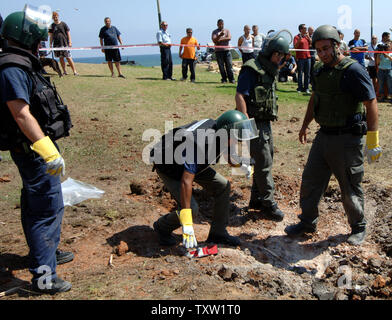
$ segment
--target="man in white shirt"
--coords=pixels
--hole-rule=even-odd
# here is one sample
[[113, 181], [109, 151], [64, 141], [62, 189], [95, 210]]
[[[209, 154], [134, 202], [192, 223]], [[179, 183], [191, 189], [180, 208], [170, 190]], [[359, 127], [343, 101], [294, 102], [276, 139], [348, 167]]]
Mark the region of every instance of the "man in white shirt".
[[157, 36], [157, 41], [160, 47], [161, 57], [161, 65], [163, 76], [163, 80], [176, 80], [172, 78], [173, 69], [173, 65], [171, 51], [171, 36], [167, 31], [168, 27], [168, 23], [166, 21], [162, 21], [161, 24], [161, 29], [158, 31]]

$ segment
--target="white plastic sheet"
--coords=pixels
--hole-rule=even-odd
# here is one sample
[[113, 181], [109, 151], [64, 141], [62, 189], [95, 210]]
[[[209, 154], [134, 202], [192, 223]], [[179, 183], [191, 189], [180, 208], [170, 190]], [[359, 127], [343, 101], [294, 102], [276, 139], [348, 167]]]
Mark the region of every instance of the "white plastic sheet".
[[69, 178], [64, 182], [62, 184], [62, 192], [63, 196], [64, 206], [73, 206], [82, 202], [88, 199], [98, 199], [102, 197], [105, 192], [89, 184], [84, 183], [73, 179]]

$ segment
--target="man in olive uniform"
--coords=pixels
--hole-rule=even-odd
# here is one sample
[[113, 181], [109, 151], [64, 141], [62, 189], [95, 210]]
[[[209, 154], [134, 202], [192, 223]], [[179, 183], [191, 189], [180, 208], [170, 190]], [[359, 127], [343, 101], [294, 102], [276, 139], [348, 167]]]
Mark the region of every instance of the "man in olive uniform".
[[279, 65], [284, 56], [289, 53], [289, 45], [291, 41], [291, 34], [287, 31], [281, 31], [281, 32], [270, 34], [265, 41], [263, 48], [256, 59], [251, 59], [244, 64], [239, 77], [236, 98], [236, 103], [237, 109], [250, 117], [254, 117], [259, 131], [259, 138], [251, 141], [250, 146], [250, 155], [255, 161], [252, 191], [249, 208], [259, 210], [268, 218], [278, 221], [283, 221], [284, 215], [274, 199], [274, 183], [271, 171], [272, 171], [273, 159], [274, 152], [271, 122], [277, 120], [277, 116], [278, 110], [276, 92], [276, 82], [279, 71]]
[[340, 186], [343, 204], [352, 231], [347, 242], [353, 245], [359, 245], [364, 241], [366, 233], [366, 222], [364, 214], [364, 197], [361, 185], [364, 173], [364, 141], [363, 136], [367, 134], [365, 151], [367, 155], [369, 163], [376, 161], [381, 155], [382, 151], [379, 145], [378, 130], [378, 110], [376, 97], [372, 81], [364, 68], [357, 62], [349, 57], [342, 55], [339, 49], [340, 38], [336, 29], [329, 25], [323, 25], [316, 30], [312, 38], [313, 44], [321, 61], [314, 66], [314, 91], [309, 102], [307, 111], [299, 135], [299, 139], [302, 144], [306, 144], [308, 126], [314, 119], [320, 126], [312, 147], [302, 178], [300, 201], [302, 212], [299, 223], [286, 228], [286, 233], [291, 236], [315, 232], [319, 214], [318, 205], [325, 192], [332, 174], [336, 177]]
[[61, 226], [64, 209], [62, 194], [61, 183], [59, 175], [64, 173], [65, 166], [64, 161], [53, 141], [67, 135], [71, 126], [68, 110], [61, 102], [50, 82], [40, 74], [42, 67], [37, 57], [39, 41], [47, 40], [48, 35], [47, 26], [35, 20], [34, 15], [28, 16], [27, 12], [14, 12], [5, 19], [1, 29], [2, 36], [8, 41], [8, 45], [0, 55], [0, 150], [10, 151], [12, 158], [19, 170], [23, 184], [21, 199], [21, 218], [23, 228], [29, 249], [29, 269], [32, 274], [32, 285], [34, 291], [53, 294], [70, 290], [72, 284], [59, 278], [56, 273], [56, 265], [72, 261], [73, 253], [62, 252], [57, 249], [60, 240]]
[[[232, 246], [238, 246], [240, 242], [239, 238], [229, 235], [226, 229], [230, 210], [230, 183], [210, 166], [216, 164], [222, 154], [229, 154], [229, 148], [236, 140], [247, 141], [257, 137], [257, 130], [254, 119], [249, 119], [239, 111], [233, 110], [224, 113], [218, 120], [209, 119], [201, 120], [175, 129], [161, 138], [160, 142], [155, 145], [151, 154], [155, 170], [177, 202], [180, 210], [168, 214], [162, 217], [154, 223], [154, 230], [158, 233], [160, 244], [168, 246], [176, 245], [176, 241], [171, 232], [182, 226], [183, 234], [183, 243], [186, 248], [198, 247], [193, 226], [193, 217], [198, 211], [198, 205], [191, 193], [193, 181], [202, 186], [215, 200], [213, 217], [207, 242]], [[244, 173], [250, 169], [248, 165], [242, 164], [239, 157], [232, 162], [229, 156], [229, 164], [245, 169]], [[181, 142], [183, 138], [187, 142], [185, 150], [181, 153]], [[234, 130], [234, 136], [231, 135]]]

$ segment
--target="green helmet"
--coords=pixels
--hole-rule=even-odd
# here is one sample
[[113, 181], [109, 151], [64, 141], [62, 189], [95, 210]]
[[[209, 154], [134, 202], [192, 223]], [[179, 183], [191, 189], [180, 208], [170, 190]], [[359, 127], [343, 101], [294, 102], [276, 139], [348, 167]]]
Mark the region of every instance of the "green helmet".
[[1, 34], [4, 38], [13, 40], [24, 47], [30, 49], [33, 45], [39, 41], [46, 41], [48, 38], [48, 29], [46, 25], [40, 25], [36, 22], [31, 20], [26, 17], [26, 13], [21, 11], [22, 12], [15, 12], [7, 16], [2, 25], [1, 30]]
[[221, 115], [216, 121], [217, 125], [217, 131], [223, 129], [227, 131], [230, 137], [231, 130], [233, 130], [234, 136], [237, 140], [245, 141], [254, 139], [258, 137], [258, 132], [256, 124], [254, 119], [248, 119], [246, 115], [241, 112], [237, 110], [230, 110]]
[[337, 29], [330, 25], [322, 25], [316, 29], [312, 37], [312, 45], [314, 49], [317, 41], [322, 40], [330, 40], [328, 39], [335, 41], [338, 43], [342, 42], [341, 41]]
[[284, 54], [288, 54], [289, 52], [289, 45], [291, 44], [292, 40], [292, 36], [290, 32], [286, 30], [281, 30], [281, 31], [274, 33], [272, 33], [265, 39], [263, 47], [261, 53], [265, 56], [270, 56], [275, 52], [283, 53]]

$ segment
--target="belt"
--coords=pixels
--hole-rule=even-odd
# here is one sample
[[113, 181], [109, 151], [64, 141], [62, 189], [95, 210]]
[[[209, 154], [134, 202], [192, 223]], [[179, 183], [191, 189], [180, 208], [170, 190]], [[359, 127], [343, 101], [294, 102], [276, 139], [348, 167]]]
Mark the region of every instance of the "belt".
[[321, 127], [320, 130], [323, 133], [327, 135], [340, 135], [349, 134], [353, 133], [353, 129], [351, 126], [350, 128], [344, 127], [338, 128], [334, 127], [330, 128], [326, 127]]
[[27, 143], [23, 143], [16, 146], [9, 151], [11, 151], [18, 154], [28, 154], [32, 152], [33, 152], [29, 146], [28, 147]]

